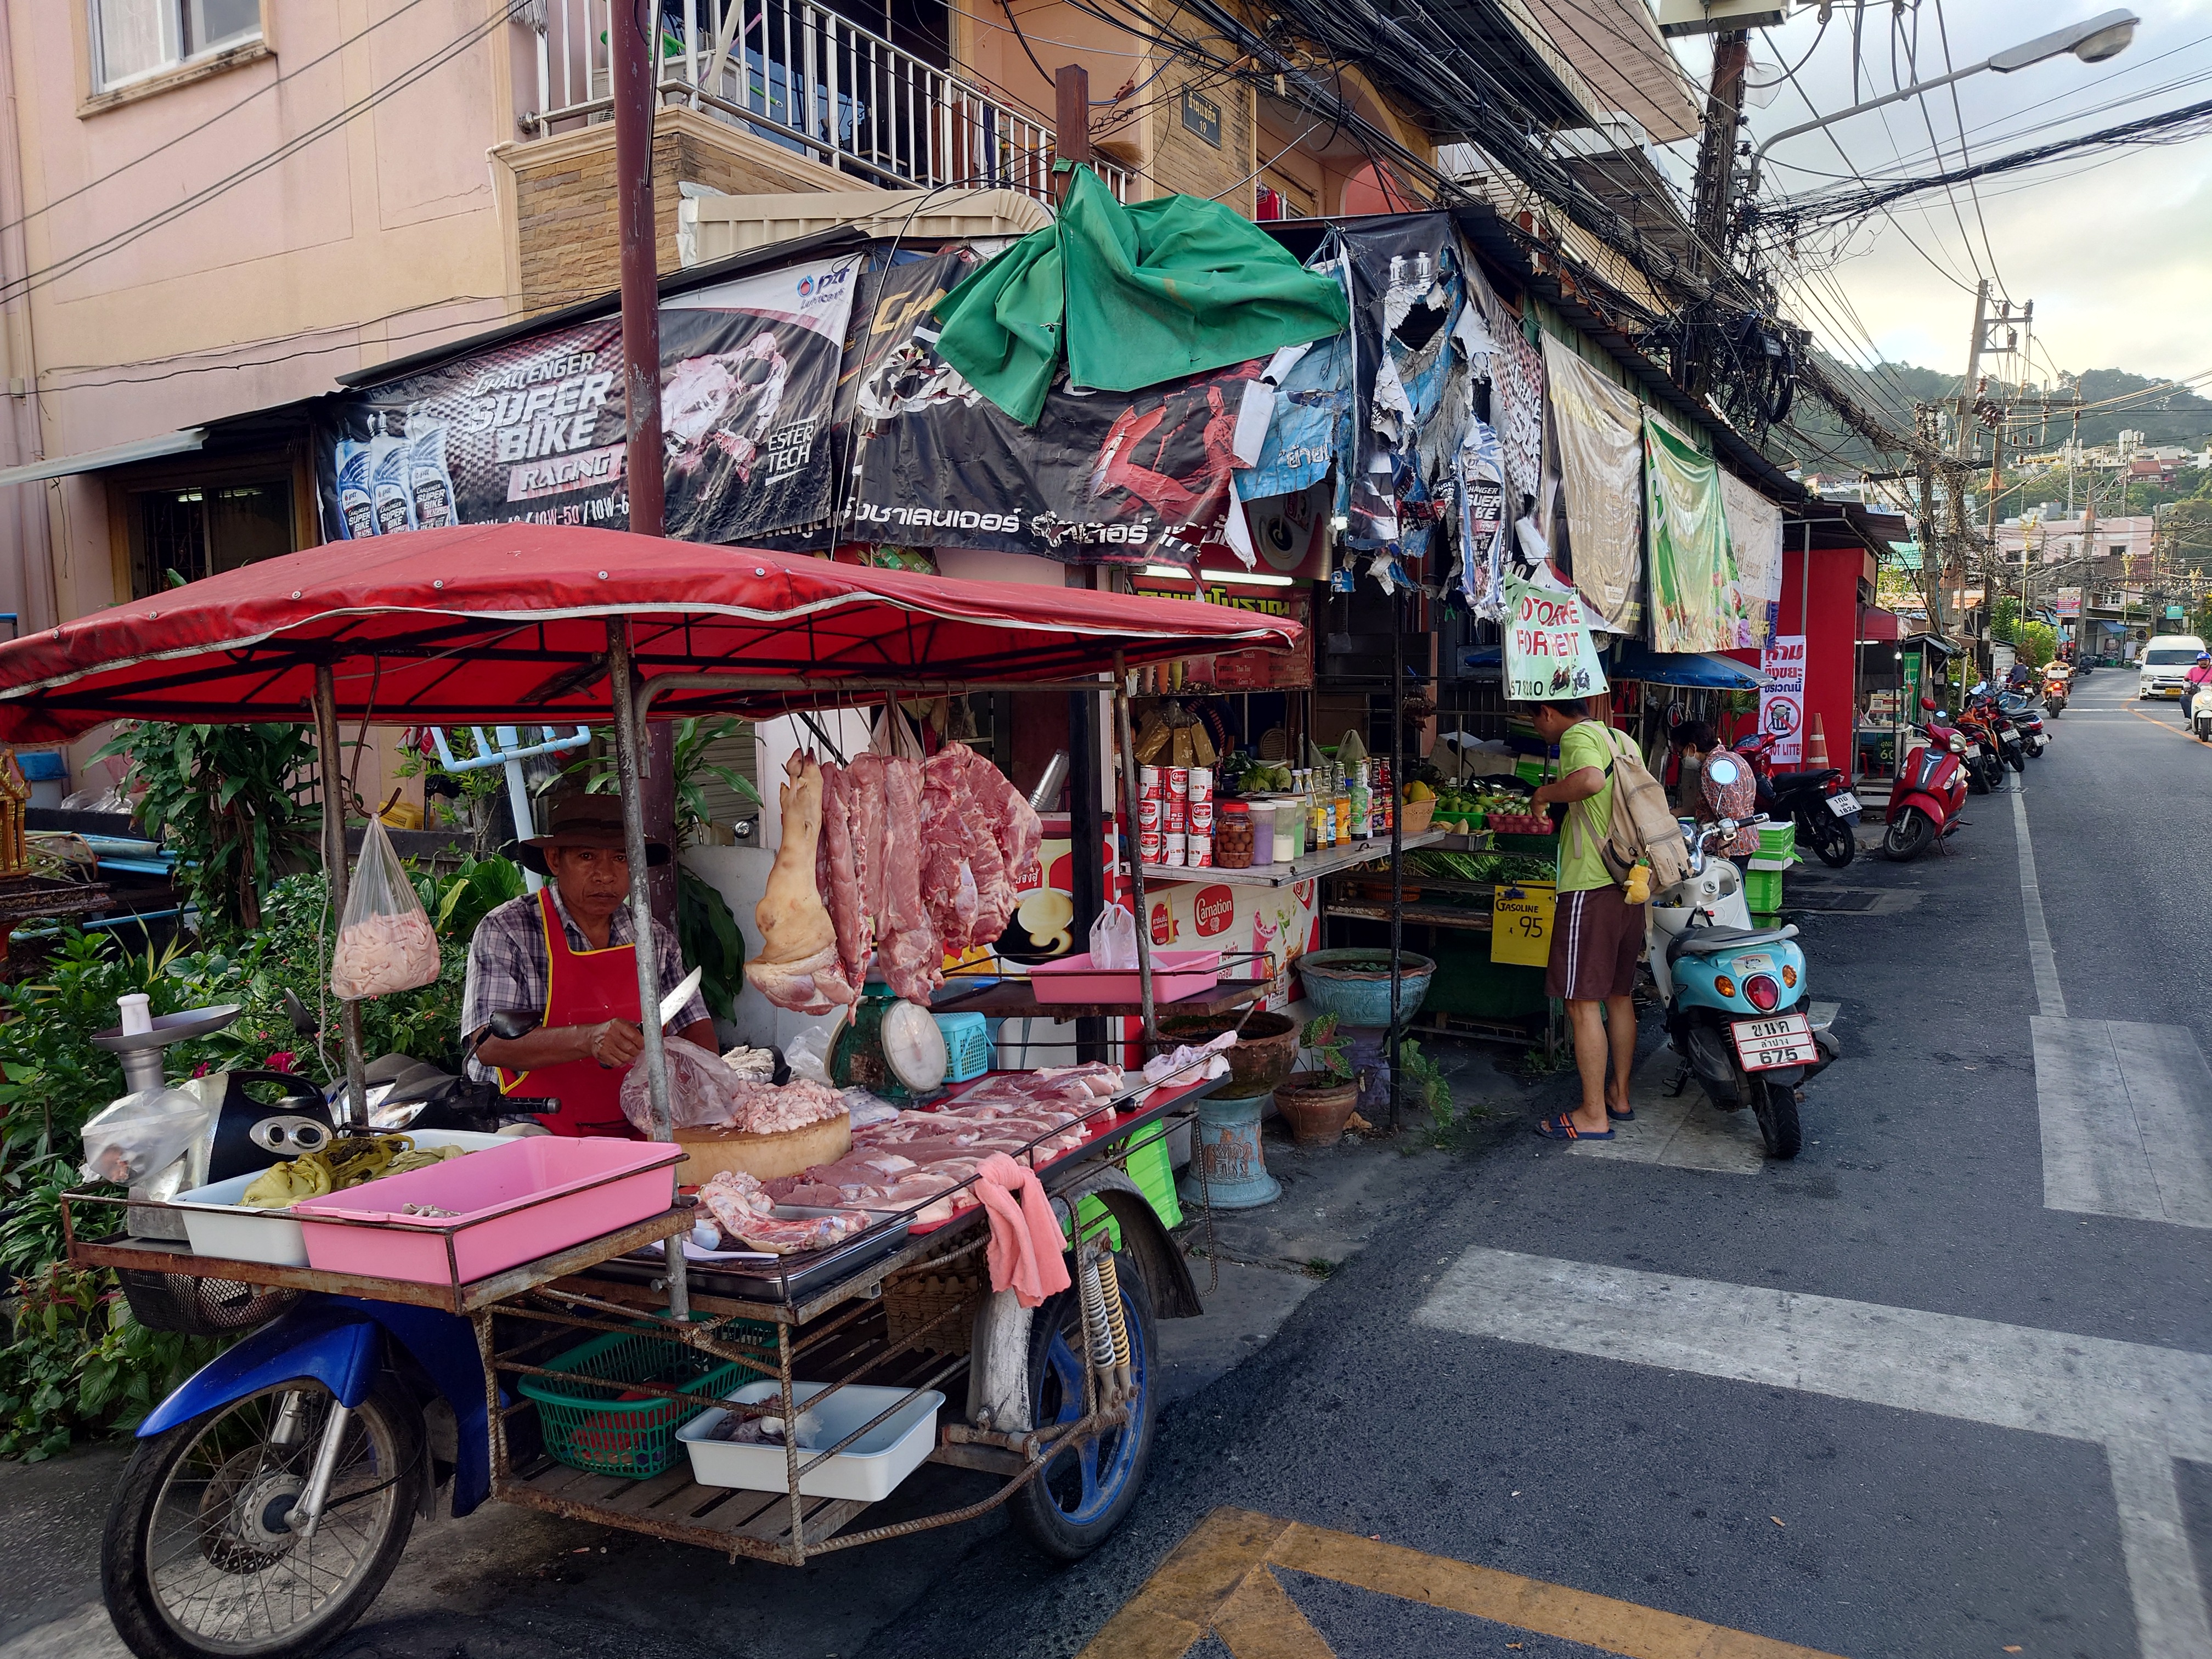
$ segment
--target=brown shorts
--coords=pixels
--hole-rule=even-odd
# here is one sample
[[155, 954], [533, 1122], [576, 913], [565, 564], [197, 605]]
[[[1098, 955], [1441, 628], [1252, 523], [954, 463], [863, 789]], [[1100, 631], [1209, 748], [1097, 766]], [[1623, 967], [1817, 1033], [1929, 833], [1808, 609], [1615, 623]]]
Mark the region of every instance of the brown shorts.
[[1547, 995], [1570, 1000], [1595, 1000], [1632, 994], [1645, 941], [1645, 908], [1627, 903], [1620, 888], [1609, 886], [1559, 894], [1551, 937], [1546, 983]]

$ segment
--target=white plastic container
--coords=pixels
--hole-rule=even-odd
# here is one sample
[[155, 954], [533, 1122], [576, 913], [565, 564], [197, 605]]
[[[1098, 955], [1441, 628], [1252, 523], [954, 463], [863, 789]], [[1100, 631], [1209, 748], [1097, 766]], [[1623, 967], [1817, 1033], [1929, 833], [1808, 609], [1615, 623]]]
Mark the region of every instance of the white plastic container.
[[[173, 1202], [185, 1210], [184, 1221], [187, 1239], [194, 1254], [226, 1260], [295, 1267], [309, 1265], [301, 1224], [288, 1211], [242, 1206], [238, 1200], [262, 1171], [255, 1171], [180, 1194]], [[418, 1147], [459, 1146], [471, 1152], [511, 1144], [510, 1138], [486, 1133], [453, 1131], [410, 1132]]]
[[[800, 1494], [872, 1503], [886, 1497], [931, 1455], [936, 1445], [935, 1424], [945, 1396], [937, 1391], [924, 1391], [845, 1450], [804, 1469], [813, 1452], [800, 1449]], [[788, 1493], [787, 1454], [782, 1445], [719, 1441], [708, 1437], [728, 1413], [719, 1408], [706, 1412], [679, 1430], [678, 1438], [687, 1445], [695, 1480], [702, 1485]], [[906, 1395], [906, 1389], [854, 1384], [842, 1388], [813, 1412], [821, 1423], [819, 1445], [835, 1445]], [[748, 1385], [726, 1397], [740, 1404], [760, 1405], [780, 1399], [780, 1383], [771, 1380]], [[793, 1401], [803, 1404], [828, 1385], [794, 1381]]]

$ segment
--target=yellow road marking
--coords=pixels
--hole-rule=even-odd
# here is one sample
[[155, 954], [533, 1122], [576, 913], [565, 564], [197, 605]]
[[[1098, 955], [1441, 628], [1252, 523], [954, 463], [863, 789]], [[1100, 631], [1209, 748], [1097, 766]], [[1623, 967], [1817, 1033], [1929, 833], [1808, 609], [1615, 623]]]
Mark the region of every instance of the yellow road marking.
[[1271, 1569], [1279, 1567], [1580, 1644], [1627, 1659], [1835, 1659], [1814, 1650], [1449, 1558], [1229, 1508], [1212, 1511], [1086, 1647], [1079, 1659], [1178, 1659], [1211, 1631], [1237, 1659], [1328, 1659], [1333, 1651], [1299, 1613]]
[[2197, 741], [2191, 732], [2172, 726], [2137, 709], [2129, 708], [2126, 712], [2134, 717], [2192, 743]]

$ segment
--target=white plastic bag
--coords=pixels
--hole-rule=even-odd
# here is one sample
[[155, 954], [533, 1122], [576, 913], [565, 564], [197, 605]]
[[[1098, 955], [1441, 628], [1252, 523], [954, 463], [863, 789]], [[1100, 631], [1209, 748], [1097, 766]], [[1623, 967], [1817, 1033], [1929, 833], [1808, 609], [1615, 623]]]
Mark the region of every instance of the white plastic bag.
[[1091, 928], [1089, 938], [1091, 966], [1096, 969], [1126, 970], [1138, 968], [1135, 921], [1130, 911], [1117, 902], [1104, 908]]
[[[739, 1079], [720, 1056], [683, 1038], [672, 1036], [664, 1040], [668, 1081], [671, 1123], [674, 1129], [724, 1127], [731, 1122], [733, 1096]], [[629, 1066], [621, 1085], [619, 1103], [625, 1118], [640, 1133], [651, 1136], [653, 1128], [648, 1067], [641, 1058]]]
[[383, 995], [428, 985], [437, 980], [441, 966], [439, 946], [432, 925], [394, 853], [382, 820], [372, 817], [368, 825], [333, 951], [330, 986], [331, 993], [344, 1001]]
[[791, 1076], [828, 1085], [832, 1085], [827, 1067], [831, 1049], [844, 1018], [844, 1010], [841, 1009], [804, 1030], [785, 1047], [786, 1063]]
[[131, 1093], [111, 1103], [83, 1125], [84, 1178], [131, 1185], [165, 1169], [184, 1153], [209, 1121], [211, 1109], [191, 1093], [167, 1087]]

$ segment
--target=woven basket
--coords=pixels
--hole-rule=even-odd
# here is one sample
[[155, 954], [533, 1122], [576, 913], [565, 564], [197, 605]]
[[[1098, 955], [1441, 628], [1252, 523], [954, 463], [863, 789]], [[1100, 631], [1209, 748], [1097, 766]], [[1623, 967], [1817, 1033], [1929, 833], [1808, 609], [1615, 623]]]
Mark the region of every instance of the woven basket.
[[1413, 836], [1427, 833], [1431, 826], [1437, 809], [1437, 802], [1433, 799], [1402, 802], [1399, 808], [1401, 836]]
[[[978, 1301], [988, 1288], [981, 1273], [919, 1273], [884, 1282], [884, 1302], [889, 1338], [896, 1344], [951, 1309]], [[972, 1306], [969, 1317], [948, 1316], [933, 1326], [916, 1346], [923, 1351], [953, 1356], [965, 1355], [972, 1350]]]

